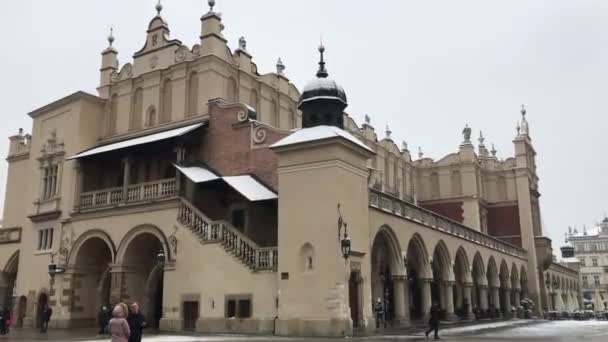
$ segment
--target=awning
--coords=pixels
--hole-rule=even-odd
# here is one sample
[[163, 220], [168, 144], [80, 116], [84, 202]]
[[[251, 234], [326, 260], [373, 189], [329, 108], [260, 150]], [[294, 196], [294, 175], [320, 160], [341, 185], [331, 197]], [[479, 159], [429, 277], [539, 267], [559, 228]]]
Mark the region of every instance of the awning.
[[196, 124], [190, 125], [178, 128], [156, 133], [119, 142], [105, 145], [86, 150], [66, 159], [68, 160], [81, 158], [87, 156], [98, 154], [144, 144], [181, 136], [202, 126], [204, 123], [198, 123]]
[[203, 183], [220, 179], [227, 183], [231, 187], [250, 201], [258, 201], [274, 199], [278, 198], [276, 194], [253, 177], [249, 175], [231, 176], [221, 177], [209, 170], [203, 167], [197, 166], [181, 166], [174, 164], [177, 169], [189, 179], [195, 183]]

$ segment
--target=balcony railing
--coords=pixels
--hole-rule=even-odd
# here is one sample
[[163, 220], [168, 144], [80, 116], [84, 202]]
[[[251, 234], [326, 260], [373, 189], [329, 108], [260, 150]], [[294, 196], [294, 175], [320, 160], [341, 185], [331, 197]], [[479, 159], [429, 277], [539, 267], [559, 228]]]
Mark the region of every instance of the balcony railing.
[[370, 187], [370, 194], [369, 205], [375, 208], [390, 212], [394, 214], [422, 224], [441, 231], [448, 234], [457, 236], [495, 250], [520, 258], [526, 258], [526, 251], [520, 248], [498, 239], [480, 232], [471, 228], [437, 214], [431, 211], [422, 208], [391, 195]]
[[207, 217], [191, 204], [182, 199], [180, 203], [177, 218], [179, 222], [191, 230], [203, 243], [220, 243], [226, 251], [232, 254], [252, 270], [276, 270], [278, 265], [278, 249], [275, 247], [260, 247], [253, 241], [248, 238], [234, 227], [225, 221], [213, 221]]
[[169, 198], [175, 196], [177, 192], [176, 182], [174, 178], [151, 182], [135, 184], [127, 187], [127, 192], [126, 201], [124, 201], [124, 193], [122, 187], [111, 188], [98, 191], [87, 192], [80, 194], [80, 209], [83, 210], [116, 206], [122, 203], [134, 203]]

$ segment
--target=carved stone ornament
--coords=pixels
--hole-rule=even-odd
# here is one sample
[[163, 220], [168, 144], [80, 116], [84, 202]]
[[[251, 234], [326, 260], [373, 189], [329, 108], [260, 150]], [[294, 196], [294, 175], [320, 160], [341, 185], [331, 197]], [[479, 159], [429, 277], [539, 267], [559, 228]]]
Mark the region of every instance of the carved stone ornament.
[[189, 52], [187, 48], [183, 46], [176, 51], [175, 56], [175, 62], [182, 62], [187, 59], [186, 58]]
[[63, 141], [58, 141], [57, 136], [56, 130], [53, 130], [50, 135], [50, 136], [47, 140], [41, 151], [44, 156], [54, 155], [59, 153], [63, 153], [65, 148]]
[[152, 55], [149, 60], [149, 64], [151, 69], [155, 69], [158, 66], [159, 58], [157, 55]]
[[239, 111], [237, 114], [237, 118], [238, 122], [246, 122], [248, 119], [248, 113], [244, 111]]
[[199, 57], [201, 53], [200, 49], [200, 45], [194, 45], [192, 49], [192, 53], [194, 57]]
[[59, 258], [58, 262], [64, 265], [68, 263], [68, 259], [69, 253], [72, 247], [75, 240], [75, 235], [73, 227], [71, 224], [67, 224], [62, 227], [61, 235], [61, 239], [60, 246], [58, 252]]
[[266, 129], [263, 127], [261, 126], [254, 129], [253, 139], [254, 143], [259, 144], [261, 144], [265, 142], [267, 135]]

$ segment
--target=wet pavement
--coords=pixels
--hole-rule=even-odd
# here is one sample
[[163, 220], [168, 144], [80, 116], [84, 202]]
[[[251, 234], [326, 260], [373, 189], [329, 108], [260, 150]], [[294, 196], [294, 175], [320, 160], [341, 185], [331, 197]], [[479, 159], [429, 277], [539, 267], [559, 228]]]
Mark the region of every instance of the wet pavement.
[[[536, 341], [585, 341], [596, 342], [608, 340], [608, 321], [509, 321], [450, 328], [440, 332], [441, 339], [451, 341], [515, 341], [519, 342]], [[326, 342], [339, 340], [343, 338], [289, 338], [269, 336], [219, 335], [176, 335], [163, 334], [159, 335], [146, 336], [143, 341], [148, 342], [228, 342], [251, 341], [293, 341]], [[47, 334], [43, 334], [29, 330], [12, 330], [8, 336], [0, 336], [0, 341], [60, 341], [64, 342], [73, 341], [86, 342], [109, 341], [109, 338], [96, 338], [94, 330], [52, 330]], [[426, 340], [422, 332], [405, 335], [382, 335], [362, 337], [344, 338], [349, 340], [364, 341], [422, 341]]]

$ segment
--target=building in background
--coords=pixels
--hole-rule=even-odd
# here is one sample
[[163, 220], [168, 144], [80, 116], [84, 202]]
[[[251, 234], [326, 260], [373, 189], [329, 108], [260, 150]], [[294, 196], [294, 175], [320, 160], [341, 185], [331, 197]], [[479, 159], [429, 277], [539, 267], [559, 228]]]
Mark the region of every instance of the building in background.
[[581, 266], [579, 270], [582, 300], [584, 308], [599, 311], [608, 309], [608, 216], [595, 227], [588, 229], [583, 227], [582, 231], [570, 227], [566, 235], [567, 251], [571, 252], [570, 257], [564, 261], [571, 263], [577, 262]]
[[[100, 304], [138, 301], [150, 325], [165, 331], [238, 332], [336, 336], [351, 335], [354, 329], [374, 330], [373, 301], [383, 300], [391, 326], [400, 327], [427, 318], [432, 301], [440, 304], [449, 320], [472, 319], [474, 309], [484, 317], [511, 317], [512, 308], [528, 297], [535, 302], [538, 315], [544, 305], [571, 310], [577, 308], [578, 273], [552, 261], [551, 241], [542, 234], [536, 155], [524, 107], [513, 141], [515, 155], [501, 161], [493, 148], [488, 150], [481, 132], [477, 148], [471, 140], [471, 127], [455, 133], [455, 152], [438, 160], [411, 155], [406, 144], [396, 145], [389, 129], [379, 138], [368, 116], [361, 126], [343, 111], [348, 104], [345, 91], [329, 75], [321, 45], [317, 76], [300, 91], [288, 80], [284, 63], [278, 59], [275, 72], [260, 74], [242, 37], [235, 52], [227, 47], [221, 16], [211, 7], [201, 18], [200, 44], [188, 47], [171, 37], [160, 3], [146, 31], [143, 47], [133, 54], [132, 61], [119, 66], [113, 35], [102, 55], [98, 95], [76, 92], [29, 113], [33, 121], [31, 136], [21, 131], [10, 138], [8, 178], [4, 215], [5, 228], [0, 229], [0, 304], [14, 306], [17, 326], [38, 326], [41, 308], [48, 303], [55, 311], [50, 325], [59, 328], [93, 326]], [[559, 282], [558, 293], [543, 284]]]

